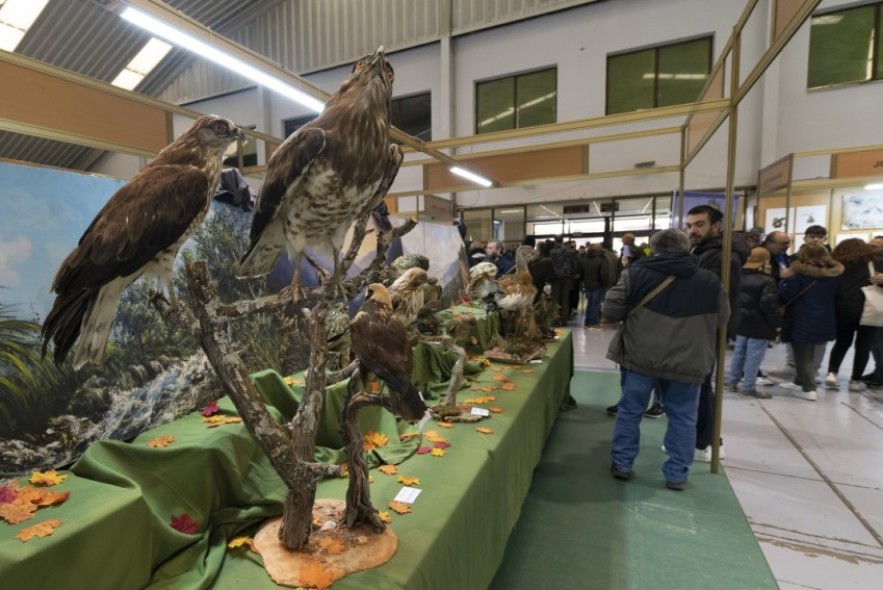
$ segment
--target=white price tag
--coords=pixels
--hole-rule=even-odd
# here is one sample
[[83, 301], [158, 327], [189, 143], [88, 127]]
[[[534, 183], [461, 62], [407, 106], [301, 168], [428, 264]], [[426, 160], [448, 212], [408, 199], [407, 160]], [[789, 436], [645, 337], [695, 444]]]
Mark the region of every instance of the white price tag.
[[529, 363], [534, 364], [542, 364], [542, 360], [540, 359], [532, 359], [534, 360], [530, 360]]
[[395, 497], [394, 501], [400, 502], [408, 504], [413, 504], [418, 496], [422, 491], [421, 489], [410, 487], [403, 487]]
[[472, 415], [485, 416], [489, 416], [490, 414], [489, 410], [482, 408], [474, 407], [470, 410]]

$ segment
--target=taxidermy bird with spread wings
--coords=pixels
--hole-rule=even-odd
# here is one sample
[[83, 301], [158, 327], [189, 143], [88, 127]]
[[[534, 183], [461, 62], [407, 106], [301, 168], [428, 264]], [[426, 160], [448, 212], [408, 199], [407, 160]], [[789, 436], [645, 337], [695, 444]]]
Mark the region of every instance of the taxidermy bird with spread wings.
[[54, 360], [61, 365], [82, 332], [73, 367], [79, 369], [88, 362], [101, 363], [121, 295], [126, 287], [143, 275], [156, 277], [158, 292], [167, 291], [172, 299], [170, 280], [178, 250], [205, 217], [220, 179], [222, 155], [231, 143], [244, 139], [244, 132], [230, 120], [211, 115], [200, 118], [176, 140], [165, 148], [143, 169], [111, 197], [83, 234], [76, 247], [63, 262], [54, 279], [52, 291], [58, 295], [43, 325], [43, 355], [51, 339], [55, 343]]
[[254, 277], [270, 273], [285, 247], [294, 266], [293, 293], [295, 300], [300, 296], [300, 261], [307, 247], [318, 247], [332, 255], [334, 267], [332, 282], [337, 293], [342, 294], [338, 257], [348, 229], [354, 220], [369, 213], [385, 196], [397, 173], [403, 157], [397, 146], [389, 144], [390, 108], [394, 73], [381, 46], [376, 52], [359, 60], [348, 77], [328, 101], [322, 114], [289, 137], [273, 154], [268, 162], [266, 177], [257, 201], [250, 235], [250, 247], [240, 263], [239, 276]]
[[367, 377], [367, 372], [372, 372], [389, 387], [393, 413], [399, 417], [410, 422], [415, 422], [421, 419], [427, 410], [426, 405], [411, 381], [413, 357], [412, 347], [408, 340], [405, 327], [394, 313], [389, 292], [382, 284], [374, 283], [369, 286], [364, 302], [350, 323], [352, 351], [359, 360], [359, 371], [363, 384]]

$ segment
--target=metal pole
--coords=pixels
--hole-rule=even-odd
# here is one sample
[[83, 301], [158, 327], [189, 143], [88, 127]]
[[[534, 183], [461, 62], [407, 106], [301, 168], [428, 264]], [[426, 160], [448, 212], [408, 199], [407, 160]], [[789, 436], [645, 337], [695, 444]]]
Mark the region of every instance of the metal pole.
[[[732, 53], [729, 118], [726, 179], [725, 190], [721, 278], [724, 290], [729, 293], [730, 287], [730, 274], [734, 228], [734, 218], [732, 212], [736, 156], [738, 113], [738, 104], [735, 99], [739, 85], [741, 33], [734, 28]], [[711, 473], [718, 473], [720, 468], [720, 438], [722, 427], [723, 388], [725, 369], [727, 334], [726, 326], [720, 328], [717, 349], [717, 365], [715, 383], [715, 399]]]
[[687, 128], [685, 125], [681, 133], [681, 158], [679, 174], [678, 203], [678, 222], [677, 229], [684, 229], [685, 199], [685, 180], [686, 158], [686, 140]]

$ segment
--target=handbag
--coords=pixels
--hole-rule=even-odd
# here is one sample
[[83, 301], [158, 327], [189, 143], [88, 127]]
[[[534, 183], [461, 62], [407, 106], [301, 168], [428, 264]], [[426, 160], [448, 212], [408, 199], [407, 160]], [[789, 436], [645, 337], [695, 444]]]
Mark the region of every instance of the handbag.
[[[871, 284], [860, 288], [865, 297], [864, 305], [860, 321], [860, 325], [866, 326], [883, 327], [883, 289], [875, 284]], [[870, 275], [873, 276], [876, 272], [873, 262], [868, 261]]]
[[817, 280], [813, 280], [810, 284], [805, 287], [796, 295], [784, 304], [780, 305], [777, 309], [780, 315], [784, 316], [788, 306], [794, 302], [798, 299], [813, 287], [817, 282]]
[[608, 353], [620, 357], [624, 353], [623, 334], [626, 320], [635, 312], [650, 301], [660, 293], [675, 280], [675, 275], [670, 275], [663, 280], [659, 285], [641, 299], [636, 306], [631, 309], [626, 316], [620, 323], [611, 341], [608, 349]]

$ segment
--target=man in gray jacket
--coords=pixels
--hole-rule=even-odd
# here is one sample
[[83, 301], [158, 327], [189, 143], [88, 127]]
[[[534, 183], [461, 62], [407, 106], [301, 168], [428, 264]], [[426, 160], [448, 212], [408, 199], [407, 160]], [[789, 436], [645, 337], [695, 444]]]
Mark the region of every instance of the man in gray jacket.
[[[668, 489], [683, 490], [694, 458], [697, 410], [700, 386], [713, 367], [716, 330], [727, 323], [730, 311], [727, 297], [716, 275], [699, 267], [699, 258], [690, 255], [691, 244], [687, 235], [680, 230], [670, 229], [655, 233], [649, 241], [653, 256], [635, 261], [623, 273], [618, 283], [608, 291], [602, 307], [605, 318], [624, 321], [621, 340], [613, 338], [607, 357], [620, 365], [622, 394], [615, 424], [612, 445], [612, 475], [618, 479], [626, 480], [632, 478], [632, 465], [639, 452], [640, 426], [652, 389], [657, 386], [665, 400], [668, 423], [664, 443], [669, 456], [662, 469]], [[643, 301], [671, 275], [675, 279], [650, 299]]]

